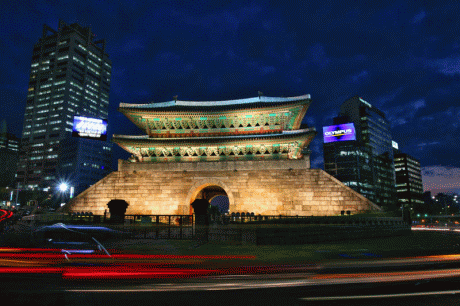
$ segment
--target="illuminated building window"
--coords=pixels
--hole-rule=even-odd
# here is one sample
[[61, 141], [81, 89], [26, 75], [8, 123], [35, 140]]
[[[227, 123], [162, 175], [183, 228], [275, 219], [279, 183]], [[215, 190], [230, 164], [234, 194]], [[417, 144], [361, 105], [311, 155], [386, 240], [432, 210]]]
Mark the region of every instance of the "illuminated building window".
[[54, 82], [54, 85], [58, 86], [57, 85], [65, 84], [66, 82], [66, 80], [61, 80], [63, 81]]
[[96, 60], [101, 61], [101, 59], [93, 53], [90, 51], [88, 51], [89, 54], [96, 59]]

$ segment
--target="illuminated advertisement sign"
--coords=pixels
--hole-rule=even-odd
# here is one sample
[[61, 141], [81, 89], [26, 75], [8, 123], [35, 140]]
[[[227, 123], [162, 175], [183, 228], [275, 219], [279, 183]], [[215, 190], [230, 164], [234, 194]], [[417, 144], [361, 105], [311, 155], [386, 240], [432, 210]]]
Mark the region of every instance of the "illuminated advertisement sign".
[[327, 143], [341, 141], [345, 141], [356, 140], [356, 136], [355, 129], [353, 123], [345, 123], [347, 124], [343, 124], [323, 127], [323, 131], [324, 143]]
[[74, 116], [74, 121], [73, 125], [72, 136], [77, 137], [92, 139], [101, 140], [107, 140], [107, 120], [103, 119], [91, 118], [79, 116]]

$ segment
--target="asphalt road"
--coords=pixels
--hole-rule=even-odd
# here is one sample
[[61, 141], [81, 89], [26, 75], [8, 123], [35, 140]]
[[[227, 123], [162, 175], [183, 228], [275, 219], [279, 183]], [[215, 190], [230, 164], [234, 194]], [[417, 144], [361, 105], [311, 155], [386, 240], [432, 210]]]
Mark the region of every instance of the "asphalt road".
[[[192, 266], [183, 265], [179, 267], [174, 265], [155, 270], [152, 277], [139, 278], [134, 274], [144, 272], [132, 270], [133, 275], [118, 277], [123, 271], [112, 271], [108, 268], [108, 274], [104, 274], [103, 269], [97, 268], [89, 272], [87, 277], [82, 278], [79, 269], [70, 269], [63, 273], [2, 273], [0, 279], [0, 300], [16, 305], [130, 305], [151, 304], [168, 305], [337, 305], [459, 305], [460, 283], [460, 254], [411, 257], [410, 258], [350, 259], [307, 266], [271, 266], [268, 270], [258, 269], [259, 273], [253, 273], [254, 268], [203, 275], [186, 274], [187, 269], [209, 269], [209, 262], [204, 261], [200, 264], [193, 262]], [[22, 262], [15, 265], [21, 266], [23, 259], [4, 257], [6, 261], [16, 260]]]
[[[387, 276], [382, 276], [381, 280], [372, 282], [360, 282], [355, 279], [340, 279], [336, 282], [316, 282], [310, 274], [299, 274], [294, 277], [290, 275], [278, 275], [274, 278], [269, 275], [255, 277], [245, 276], [208, 277], [200, 279], [148, 281], [135, 284], [123, 282], [114, 282], [64, 283], [58, 278], [43, 279], [39, 282], [34, 278], [23, 277], [6, 281], [2, 278], [2, 300], [12, 302], [16, 305], [126, 305], [154, 304], [161, 305], [457, 305], [460, 301], [460, 277], [438, 278], [429, 280], [425, 278], [408, 280], [403, 277], [399, 280], [390, 282]], [[437, 271], [438, 275], [451, 273], [444, 271]], [[374, 276], [375, 281], [380, 276]]]

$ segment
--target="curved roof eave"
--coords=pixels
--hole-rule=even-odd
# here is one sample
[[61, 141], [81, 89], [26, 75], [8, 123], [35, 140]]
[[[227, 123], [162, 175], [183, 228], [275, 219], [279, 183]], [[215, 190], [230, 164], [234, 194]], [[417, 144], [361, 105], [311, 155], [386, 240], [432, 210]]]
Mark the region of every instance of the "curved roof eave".
[[140, 104], [120, 103], [119, 108], [138, 109], [157, 109], [177, 107], [203, 107], [230, 106], [251, 104], [258, 103], [275, 103], [292, 102], [311, 99], [310, 93], [305, 95], [293, 97], [270, 97], [262, 96], [251, 98], [230, 100], [216, 101], [188, 101], [174, 100], [166, 102], [152, 103], [144, 104]]

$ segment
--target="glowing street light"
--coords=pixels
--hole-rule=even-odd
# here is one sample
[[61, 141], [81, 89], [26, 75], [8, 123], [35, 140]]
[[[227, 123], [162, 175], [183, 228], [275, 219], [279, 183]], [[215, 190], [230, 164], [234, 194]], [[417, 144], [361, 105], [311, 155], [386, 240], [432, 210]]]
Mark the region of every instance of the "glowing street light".
[[[69, 183], [67, 182], [61, 182], [58, 186], [59, 191], [61, 192], [61, 196], [63, 196], [62, 200], [65, 201], [66, 201], [73, 198], [74, 194], [74, 187], [69, 185]], [[61, 206], [65, 205], [67, 203], [61, 203]]]
[[67, 191], [68, 187], [68, 184], [63, 182], [64, 183], [59, 184], [59, 189], [62, 193], [63, 192]]

